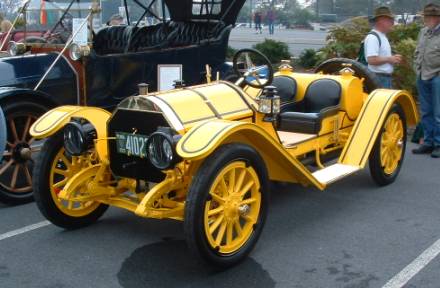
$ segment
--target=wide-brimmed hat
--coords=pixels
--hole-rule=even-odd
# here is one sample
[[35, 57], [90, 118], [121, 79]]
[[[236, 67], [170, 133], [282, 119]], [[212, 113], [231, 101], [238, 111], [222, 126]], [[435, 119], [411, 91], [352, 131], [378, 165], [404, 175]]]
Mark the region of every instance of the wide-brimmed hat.
[[426, 16], [439, 16], [440, 18], [440, 5], [434, 4], [435, 3], [430, 3], [425, 6], [423, 12], [422, 11], [421, 15]]
[[387, 17], [393, 19], [395, 19], [395, 15], [393, 14], [392, 13], [389, 7], [383, 6], [375, 9], [375, 11], [374, 15], [371, 19], [374, 21], [380, 17]]

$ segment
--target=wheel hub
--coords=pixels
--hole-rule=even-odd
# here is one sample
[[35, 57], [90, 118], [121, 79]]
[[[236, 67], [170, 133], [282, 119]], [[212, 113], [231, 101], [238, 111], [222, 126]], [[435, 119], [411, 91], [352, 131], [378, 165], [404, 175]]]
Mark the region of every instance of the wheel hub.
[[29, 144], [25, 142], [19, 142], [21, 143], [17, 143], [12, 149], [12, 157], [14, 160], [15, 161], [19, 163], [23, 163], [29, 160], [31, 160], [32, 154], [31, 148]]
[[225, 215], [227, 219], [232, 220], [238, 217], [239, 213], [239, 206], [238, 201], [230, 200], [225, 202]]

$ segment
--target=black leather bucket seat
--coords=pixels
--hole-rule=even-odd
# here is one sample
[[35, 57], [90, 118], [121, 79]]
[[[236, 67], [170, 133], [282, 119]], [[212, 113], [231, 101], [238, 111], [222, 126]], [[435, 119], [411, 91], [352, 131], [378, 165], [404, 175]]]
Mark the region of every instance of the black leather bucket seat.
[[294, 109], [287, 111], [282, 111], [280, 115], [279, 130], [284, 131], [311, 134], [318, 134], [321, 129], [323, 119], [329, 116], [336, 115], [339, 111], [341, 95], [342, 90], [340, 84], [336, 81], [332, 79], [317, 79], [310, 84], [307, 89], [303, 100], [294, 104], [290, 108]]
[[277, 93], [280, 98], [281, 104], [281, 112], [283, 112], [291, 110], [295, 102], [297, 91], [297, 84], [296, 80], [287, 76], [282, 75], [278, 76], [275, 76], [273, 80], [271, 85], [276, 87]]

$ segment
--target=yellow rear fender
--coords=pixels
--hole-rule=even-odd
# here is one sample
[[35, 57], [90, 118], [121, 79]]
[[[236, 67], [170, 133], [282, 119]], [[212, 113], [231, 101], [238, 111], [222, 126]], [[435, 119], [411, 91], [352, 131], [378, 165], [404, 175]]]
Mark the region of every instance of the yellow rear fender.
[[[37, 139], [41, 139], [49, 137], [53, 135], [60, 130], [70, 121], [72, 117], [82, 118], [90, 122], [96, 128], [98, 139], [107, 139], [107, 133], [106, 124], [111, 115], [111, 113], [103, 109], [94, 107], [68, 106], [61, 106], [47, 112], [42, 116], [30, 127], [30, 135]], [[98, 154], [102, 160], [107, 157], [107, 141], [97, 141], [96, 145]]]
[[356, 166], [364, 168], [366, 164], [377, 137], [390, 110], [395, 103], [400, 104], [405, 114], [407, 125], [412, 126], [416, 125], [418, 121], [418, 114], [416, 104], [412, 97], [408, 92], [399, 90], [377, 89], [370, 94], [366, 100], [353, 128], [350, 136], [339, 159], [339, 163]]
[[264, 160], [266, 166], [271, 180], [298, 183], [305, 185], [312, 185], [323, 191], [324, 185], [320, 183], [302, 163], [290, 155], [280, 143], [261, 128], [256, 125], [251, 123], [233, 121], [217, 120], [205, 122], [195, 126], [187, 133], [180, 140], [177, 145], [177, 153], [184, 159], [197, 161], [205, 159], [216, 150], [219, 146], [230, 143], [241, 143], [246, 144], [254, 148]]

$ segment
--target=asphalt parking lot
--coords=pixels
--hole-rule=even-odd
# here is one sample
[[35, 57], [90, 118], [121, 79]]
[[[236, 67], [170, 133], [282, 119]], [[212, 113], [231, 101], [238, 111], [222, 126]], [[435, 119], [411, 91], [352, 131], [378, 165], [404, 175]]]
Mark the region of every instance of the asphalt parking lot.
[[262, 236], [255, 250], [245, 262], [238, 266], [223, 272], [214, 272], [197, 263], [189, 253], [183, 240], [183, 230], [180, 222], [142, 219], [122, 210], [110, 209], [98, 223], [82, 230], [66, 231], [46, 223], [34, 203], [14, 207], [0, 206], [0, 287], [48, 287], [52, 288], [71, 287], [292, 287], [300, 288], [327, 287], [381, 287], [394, 288], [408, 280], [404, 287], [440, 287], [440, 259], [437, 242], [440, 237], [440, 160], [434, 160], [427, 156], [414, 156], [407, 152], [405, 163], [397, 182], [390, 186], [379, 188], [373, 183], [367, 170], [333, 185], [325, 193], [292, 185], [273, 185], [269, 217]]

